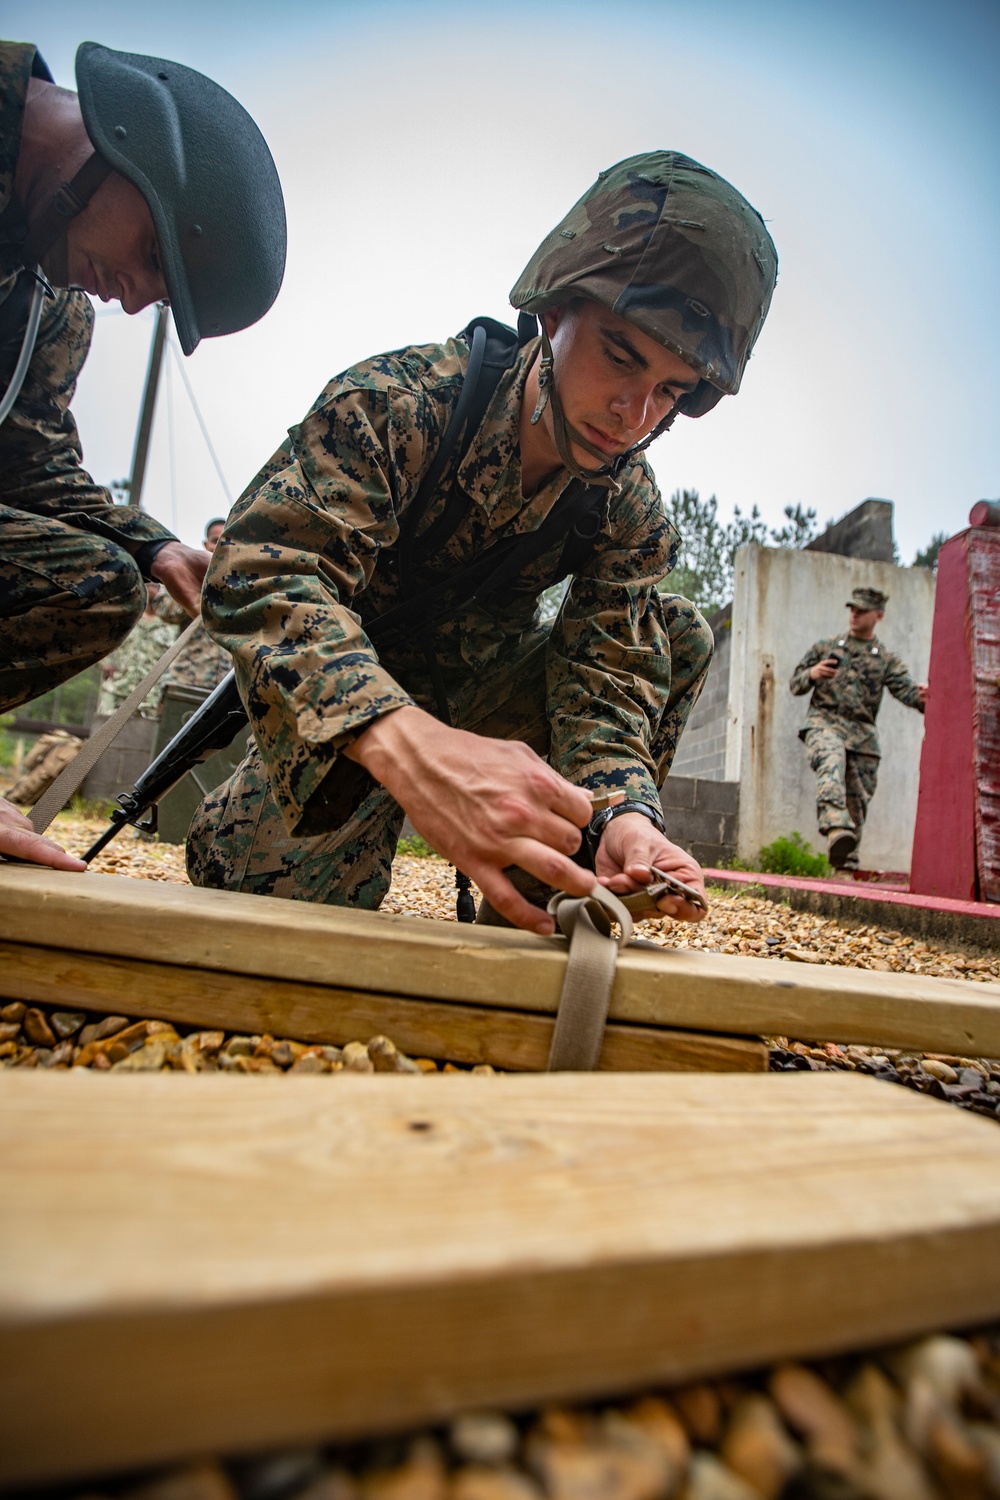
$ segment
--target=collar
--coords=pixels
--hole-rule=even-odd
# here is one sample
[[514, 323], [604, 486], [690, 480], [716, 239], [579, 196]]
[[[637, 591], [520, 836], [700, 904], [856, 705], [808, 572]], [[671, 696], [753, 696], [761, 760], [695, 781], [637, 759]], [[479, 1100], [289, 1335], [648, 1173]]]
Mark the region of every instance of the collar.
[[854, 645], [857, 649], [867, 651], [871, 654], [878, 655], [882, 653], [882, 647], [878, 637], [874, 635], [869, 639], [865, 639], [853, 636], [848, 632], [842, 637], [837, 639], [837, 645], [849, 649]]
[[457, 482], [465, 492], [484, 512], [493, 531], [509, 526], [517, 533], [536, 529], [573, 477], [562, 467], [549, 477], [529, 500], [523, 498], [519, 440], [520, 414], [528, 372], [539, 348], [539, 339], [532, 339], [520, 350], [511, 369], [504, 373], [459, 468]]

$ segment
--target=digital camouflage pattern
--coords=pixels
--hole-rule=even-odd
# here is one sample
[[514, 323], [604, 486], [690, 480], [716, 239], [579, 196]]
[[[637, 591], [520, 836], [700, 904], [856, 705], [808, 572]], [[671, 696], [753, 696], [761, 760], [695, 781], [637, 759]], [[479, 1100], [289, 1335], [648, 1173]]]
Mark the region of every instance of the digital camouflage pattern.
[[[150, 671], [176, 638], [176, 629], [158, 618], [152, 618], [144, 612], [132, 631], [104, 664], [114, 671], [103, 679], [96, 711], [100, 715], [112, 715]], [[137, 712], [150, 716], [158, 714], [164, 684], [162, 678], [156, 682], [140, 705]]]
[[[390, 887], [392, 861], [404, 816], [403, 810], [384, 788], [366, 778], [355, 810], [339, 829], [310, 839], [290, 836], [272, 793], [260, 751], [253, 745], [232, 779], [201, 804], [188, 837], [188, 871], [193, 884], [376, 910]], [[497, 738], [523, 740], [544, 758], [551, 755], [552, 733], [547, 693], [548, 629], [540, 626], [527, 635], [511, 668], [493, 673], [477, 686], [471, 682], [461, 698], [459, 727]], [[670, 690], [650, 745], [658, 783], [666, 777], [685, 722], [700, 692], [711, 656], [711, 638], [697, 609], [678, 596], [662, 598], [672, 666]]]
[[868, 588], [855, 588], [847, 605], [852, 606], [861, 611], [867, 611], [871, 610], [884, 611], [889, 596], [879, 590]]
[[[798, 734], [802, 740], [812, 728], [829, 727], [839, 735], [848, 751], [879, 757], [881, 753], [875, 721], [885, 689], [906, 706], [924, 712], [918, 696], [918, 687], [899, 656], [884, 647], [876, 636], [867, 641], [845, 634], [817, 642], [801, 660], [790, 678], [790, 690], [796, 695], [812, 694], [805, 724]], [[809, 669], [832, 655], [841, 657], [841, 666], [834, 677], [813, 683], [809, 676]]]
[[[200, 620], [198, 626], [188, 643], [163, 675], [163, 686], [171, 684], [210, 690], [217, 686], [232, 668], [232, 659], [208, 634]], [[191, 622], [187, 613], [165, 590], [160, 590], [153, 605], [154, 612], [169, 624], [184, 628]]]
[[[434, 455], [460, 392], [469, 353], [463, 340], [407, 349], [366, 361], [331, 381], [313, 408], [236, 504], [210, 565], [202, 602], [207, 629], [232, 654], [258, 748], [194, 826], [192, 878], [211, 884], [241, 883], [240, 861], [263, 860], [252, 878], [276, 885], [301, 839], [339, 831], [351, 846], [348, 822], [363, 815], [375, 785], [362, 769], [339, 753], [358, 731], [395, 707], [415, 703], [434, 712], [435, 699], [420, 643], [400, 638], [376, 654], [364, 626], [400, 598], [398, 528]], [[621, 493], [612, 497], [589, 565], [572, 583], [560, 615], [547, 634], [537, 624], [537, 597], [556, 577], [562, 542], [532, 565], [505, 597], [495, 596], [436, 628], [434, 641], [454, 725], [477, 725], [483, 695], [498, 712], [500, 684], [517, 678], [527, 658], [544, 664], [544, 717], [552, 766], [576, 784], [654, 802], [686, 715], [700, 688], [712, 651], [711, 632], [691, 605], [661, 600], [656, 587], [670, 570], [679, 547], [648, 467], [640, 457], [624, 475]], [[518, 429], [525, 378], [539, 346], [532, 340], [502, 378], [464, 458], [454, 454], [421, 526], [434, 524], [453, 477], [469, 502], [456, 532], [412, 581], [416, 590], [444, 580], [503, 537], [537, 528], [571, 478], [558, 470], [527, 500], [522, 497]], [[374, 863], [381, 869], [396, 839], [387, 832]], [[520, 691], [509, 696], [514, 721], [525, 713]], [[338, 880], [324, 869], [317, 888], [332, 889]], [[267, 784], [286, 832], [278, 837]], [[358, 873], [357, 890], [383, 877]], [[266, 845], [277, 851], [275, 865], [267, 865]], [[256, 831], [269, 818], [266, 838]]]
[[[69, 406], [90, 344], [94, 310], [82, 291], [59, 290], [46, 298], [34, 355], [21, 393], [0, 432], [0, 625], [4, 646], [0, 680], [0, 712], [30, 700], [103, 657], [123, 639], [142, 612], [146, 596], [142, 581], [158, 545], [173, 539], [172, 534], [140, 509], [118, 506], [82, 467], [82, 450]], [[3, 42], [0, 46], [0, 217], [0, 323], [4, 304], [14, 295], [22, 259], [13, 228], [17, 209], [12, 199], [27, 85], [35, 48]], [[0, 353], [0, 389], [5, 389], [20, 347], [23, 323], [5, 335]]]
[[[821, 726], [808, 729], [805, 735], [810, 767], [817, 777], [817, 821], [820, 833], [826, 835], [838, 828], [853, 828], [857, 835], [859, 847], [866, 819], [868, 806], [876, 789], [880, 759], [877, 755], [848, 751], [839, 733], [834, 728]], [[858, 847], [845, 859], [843, 868], [857, 868], [859, 864]]]
[[[898, 655], [886, 649], [876, 636], [868, 641], [846, 634], [816, 642], [794, 670], [789, 687], [797, 695], [813, 692], [805, 724], [798, 734], [807, 747], [810, 767], [817, 776], [817, 823], [823, 835], [837, 828], [854, 828], [860, 843], [869, 804], [876, 788], [881, 753], [875, 720], [886, 688], [902, 703], [923, 713], [916, 684]], [[834, 655], [842, 660], [835, 677], [814, 682], [809, 677], [810, 668]], [[845, 861], [845, 868], [858, 868], [859, 860], [857, 848]]]
[[163, 685], [171, 684], [213, 690], [233, 668], [232, 659], [208, 634], [200, 621], [190, 640], [175, 659], [164, 675]]
[[606, 170], [537, 249], [509, 296], [513, 305], [536, 314], [576, 296], [584, 296], [604, 305], [671, 351], [702, 376], [700, 385], [678, 403], [678, 409], [693, 418], [705, 414], [726, 394], [737, 393], [746, 364], [769, 308], [777, 273], [777, 253], [762, 218], [740, 193], [716, 173], [680, 153], [659, 151], [631, 157]]

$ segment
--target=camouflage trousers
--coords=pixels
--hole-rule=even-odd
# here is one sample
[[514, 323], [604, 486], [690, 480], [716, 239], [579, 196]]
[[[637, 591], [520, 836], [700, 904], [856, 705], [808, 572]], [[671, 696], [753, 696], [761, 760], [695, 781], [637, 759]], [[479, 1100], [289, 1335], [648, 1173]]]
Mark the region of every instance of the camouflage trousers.
[[[817, 727], [807, 731], [804, 738], [811, 768], [817, 777], [817, 815], [819, 830], [824, 835], [838, 828], [854, 828], [860, 843], [870, 801], [876, 789], [879, 764], [879, 756], [849, 751], [841, 737], [834, 729]], [[858, 865], [857, 852], [848, 859], [848, 865]]]
[[115, 543], [55, 520], [0, 505], [0, 713], [39, 696], [108, 655], [129, 633], [145, 609], [146, 589], [133, 557]]
[[[339, 829], [316, 837], [297, 838], [290, 836], [273, 797], [259, 752], [254, 744], [230, 780], [203, 801], [192, 820], [187, 847], [188, 874], [195, 885], [375, 910], [389, 891], [393, 859], [405, 812], [383, 787], [376, 785]], [[456, 726], [494, 738], [524, 741], [543, 757], [548, 754], [550, 740], [545, 681], [546, 636], [541, 632], [532, 637], [520, 659], [482, 684], [471, 686], [455, 720]], [[668, 774], [680, 735], [704, 684], [713, 651], [713, 635], [701, 615], [687, 600], [664, 598], [671, 647], [672, 685], [651, 747], [659, 786]]]

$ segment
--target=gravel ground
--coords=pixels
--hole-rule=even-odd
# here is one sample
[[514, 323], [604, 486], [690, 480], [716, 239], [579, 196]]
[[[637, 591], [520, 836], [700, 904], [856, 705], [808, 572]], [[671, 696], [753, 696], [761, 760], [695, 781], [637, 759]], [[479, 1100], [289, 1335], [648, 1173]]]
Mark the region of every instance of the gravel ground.
[[[252, 1459], [219, 1459], [56, 1493], [81, 1500], [385, 1500], [754, 1500], [1000, 1500], [1000, 1327], [962, 1336], [936, 1335], [903, 1347], [648, 1393], [618, 1405], [470, 1414], [451, 1425], [376, 1442], [275, 1453]], [[0, 1066], [88, 1067], [96, 1071], [401, 1072], [458, 1071], [448, 1062], [403, 1057], [387, 1037], [360, 1039], [342, 1048], [184, 1028], [121, 1016], [97, 1017], [12, 1001], [0, 1007]], [[874, 927], [857, 929], [738, 893], [717, 892], [707, 919], [696, 927], [639, 923], [639, 934], [663, 946], [760, 955], [776, 962], [818, 962], [997, 982], [1000, 958], [985, 958]], [[986, 1114], [1000, 1110], [1000, 1061], [896, 1053], [773, 1037], [771, 1068], [849, 1068], [917, 1088]], [[399, 856], [385, 910], [454, 921], [453, 872], [440, 860]], [[147, 879], [186, 882], [181, 848], [136, 838], [128, 829], [93, 863], [96, 870]], [[65, 814], [54, 832], [73, 851], [82, 851], [103, 827], [103, 820]]]

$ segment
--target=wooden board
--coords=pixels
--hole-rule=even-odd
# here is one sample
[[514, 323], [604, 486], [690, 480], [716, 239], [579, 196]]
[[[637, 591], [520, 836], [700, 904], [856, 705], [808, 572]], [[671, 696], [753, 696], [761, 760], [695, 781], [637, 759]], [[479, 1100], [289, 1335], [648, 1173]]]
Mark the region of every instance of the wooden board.
[[1000, 1315], [1000, 1132], [994, 1124], [900, 1089], [850, 1075], [604, 1075], [255, 1078], [163, 1075], [96, 1077], [80, 1071], [66, 1075], [0, 1073], [0, 1197], [6, 1222], [0, 1246], [0, 1479], [7, 1484], [56, 1479], [208, 1451], [228, 1452], [375, 1432], [442, 1418], [458, 1409], [603, 1395], [772, 1361], [854, 1348]]
[[[483, 928], [91, 874], [72, 875], [24, 866], [0, 866], [0, 940], [109, 956], [129, 955], [202, 969], [505, 1009], [554, 1014], [565, 970], [565, 942], [502, 929]], [[629, 948], [620, 955], [609, 1018], [636, 1025], [877, 1044], [989, 1057], [1000, 1056], [1000, 986], [989, 984], [676, 950]]]
[[[303, 1041], [342, 1044], [385, 1032], [404, 1052], [469, 1064], [488, 1063], [507, 1070], [540, 1071], [546, 1068], [555, 1018], [546, 1015], [295, 982], [0, 942], [0, 995], [36, 1003], [122, 1013], [253, 1034], [266, 1032]], [[767, 1046], [759, 1040], [615, 1022], [607, 1026], [598, 1067], [602, 1071], [767, 1071]]]

